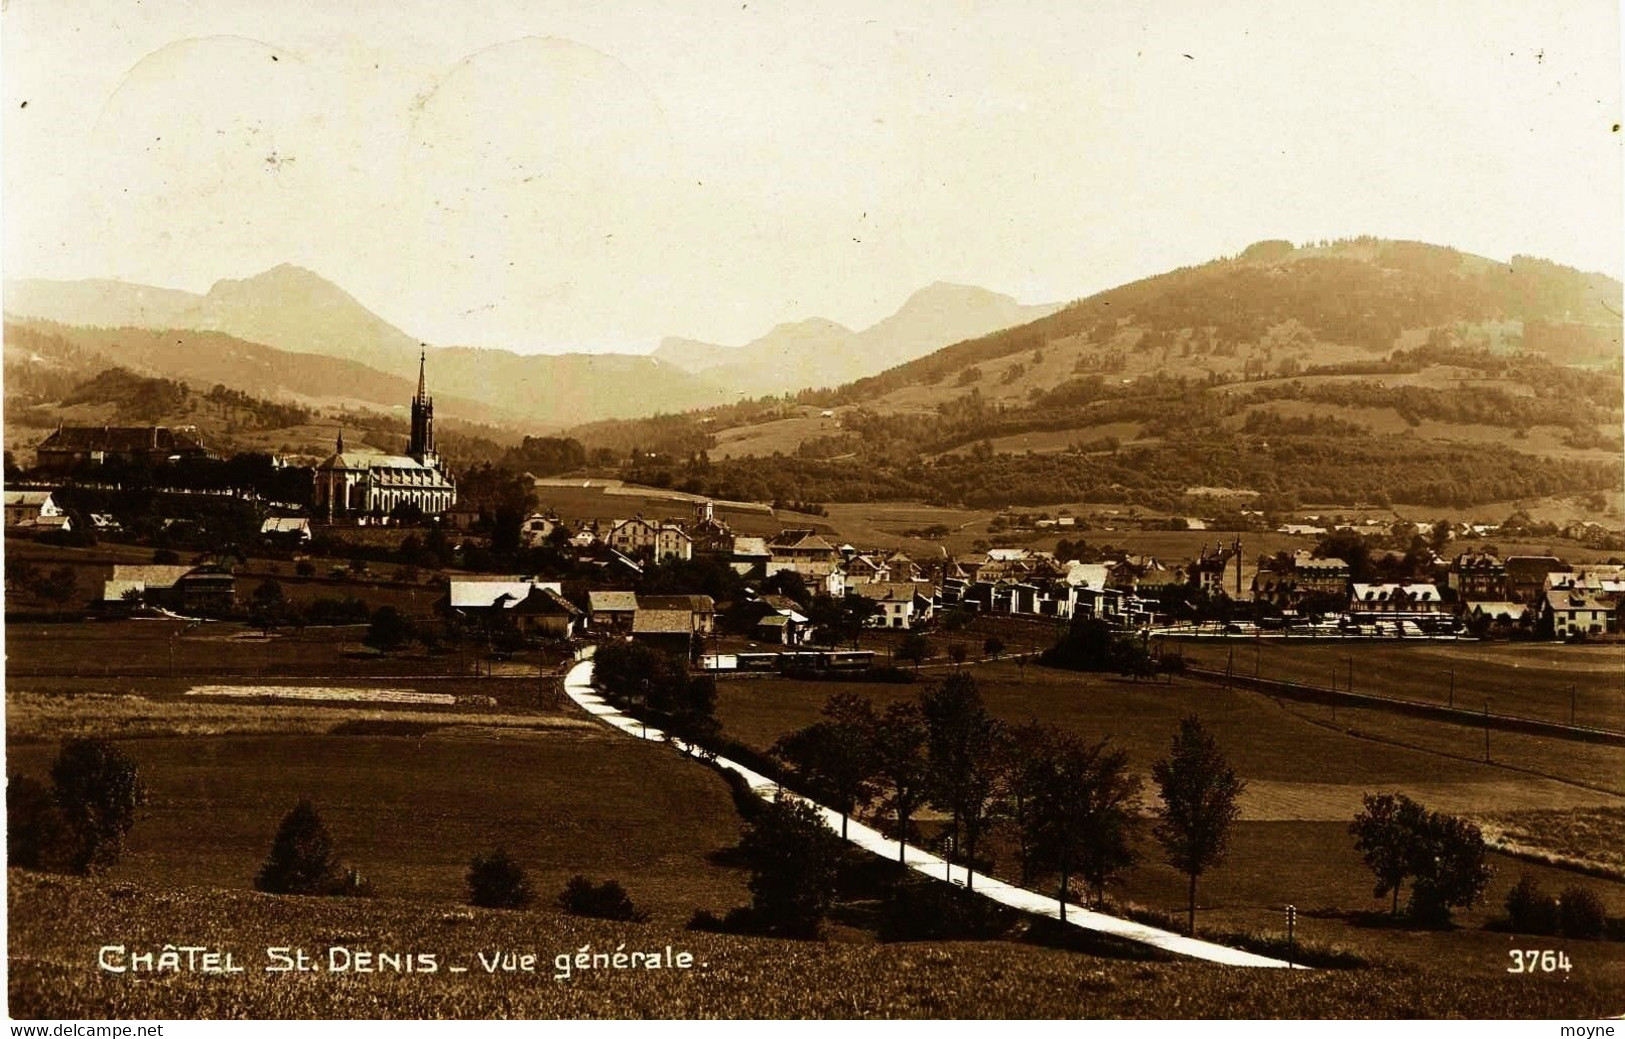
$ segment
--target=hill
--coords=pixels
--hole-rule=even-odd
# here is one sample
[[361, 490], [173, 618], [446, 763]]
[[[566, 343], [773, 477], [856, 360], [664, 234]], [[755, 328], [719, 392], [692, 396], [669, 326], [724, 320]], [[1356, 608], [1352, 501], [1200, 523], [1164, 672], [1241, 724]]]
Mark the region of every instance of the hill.
[[1028, 322], [1055, 311], [1055, 305], [1024, 306], [1012, 298], [977, 287], [936, 283], [913, 294], [895, 313], [859, 333], [821, 317], [782, 325], [737, 349], [679, 338], [666, 339], [652, 356], [748, 395], [772, 395], [804, 389], [834, 386], [910, 361], [948, 344]]
[[[212, 451], [254, 450], [313, 455], [327, 454], [341, 425], [349, 442], [396, 450], [407, 434], [405, 407], [416, 385], [402, 377], [385, 375], [354, 362], [314, 356], [298, 356], [217, 333], [163, 332], [135, 329], [89, 329], [8, 321], [5, 326], [5, 443], [8, 450], [28, 449], [59, 424], [195, 424]], [[441, 451], [460, 461], [488, 460], [500, 454], [498, 442], [514, 438], [494, 423], [512, 424], [516, 418], [465, 398], [441, 397]]]
[[574, 431], [588, 448], [634, 444], [679, 458], [706, 453], [708, 486], [724, 495], [827, 502], [919, 498], [993, 506], [1091, 500], [1186, 508], [1191, 487], [1233, 488], [1265, 496], [1266, 506], [1407, 502], [1460, 505], [1581, 491], [1619, 491], [1621, 446], [1619, 282], [1527, 256], [1501, 263], [1439, 246], [1365, 238], [1300, 247], [1284, 242], [1261, 242], [1240, 254], [1111, 289], [1021, 326], [959, 343], [835, 389], [646, 423], [607, 423]]
[[[147, 367], [166, 377], [195, 377], [199, 365], [227, 365], [236, 373], [201, 376], [261, 395], [323, 396], [308, 389], [313, 384], [335, 388], [356, 400], [405, 405], [414, 386], [421, 343], [374, 313], [336, 285], [301, 267], [282, 265], [248, 279], [219, 281], [204, 295], [106, 280], [67, 282], [32, 280], [7, 281], [5, 288], [6, 315], [23, 322], [95, 330], [81, 334], [119, 348], [116, 363]], [[738, 396], [669, 364], [634, 355], [528, 355], [471, 347], [429, 348], [433, 392], [457, 413], [482, 422], [504, 415], [511, 424], [528, 430], [707, 406]], [[144, 339], [135, 330], [183, 339], [184, 352], [134, 347], [130, 341]], [[229, 355], [215, 361], [176, 354], [216, 351]], [[125, 333], [116, 345], [105, 338], [107, 328]]]

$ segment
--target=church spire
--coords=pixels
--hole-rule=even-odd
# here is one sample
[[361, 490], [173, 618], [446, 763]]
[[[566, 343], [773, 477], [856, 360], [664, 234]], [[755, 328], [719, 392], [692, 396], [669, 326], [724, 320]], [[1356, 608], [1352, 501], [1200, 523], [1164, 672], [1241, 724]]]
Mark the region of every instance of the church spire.
[[336, 443], [336, 453], [342, 455], [345, 451], [342, 431], [342, 427], [340, 427], [337, 434]]
[[426, 382], [425, 377], [426, 349], [423, 344], [420, 344], [420, 374], [417, 392], [417, 400], [421, 402], [426, 399]]

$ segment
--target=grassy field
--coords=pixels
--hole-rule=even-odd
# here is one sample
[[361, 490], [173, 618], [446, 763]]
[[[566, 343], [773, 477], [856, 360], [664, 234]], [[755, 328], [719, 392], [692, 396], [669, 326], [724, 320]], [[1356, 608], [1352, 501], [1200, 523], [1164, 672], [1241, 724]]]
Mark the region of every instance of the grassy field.
[[[687, 523], [694, 518], [694, 496], [613, 481], [613, 488], [601, 480], [577, 481], [555, 479], [538, 482], [535, 488], [539, 508], [553, 511], [565, 522], [622, 519], [640, 515], [648, 519], [671, 519]], [[715, 514], [740, 534], [757, 535], [776, 533], [784, 525], [774, 520], [771, 509], [766, 506], [743, 508], [718, 503]]]
[[[1362, 790], [1403, 789], [1427, 803], [1430, 797], [1463, 809], [1503, 810], [1621, 802], [1619, 797], [1590, 788], [1625, 775], [1625, 750], [1497, 732], [1492, 738], [1495, 765], [1472, 758], [1473, 737], [1482, 756], [1482, 730], [1379, 712], [1338, 710], [1338, 727], [1331, 725], [1327, 707], [1277, 702], [1260, 694], [1189, 680], [1135, 683], [1114, 676], [1084, 675], [1001, 662], [974, 668], [982, 696], [995, 715], [1013, 723], [1034, 718], [1123, 745], [1141, 772], [1165, 755], [1182, 716], [1199, 715], [1251, 788], [1243, 800], [1244, 818], [1263, 820], [1345, 820], [1356, 814]], [[813, 722], [826, 698], [838, 691], [855, 691], [882, 706], [891, 700], [916, 698], [924, 686], [775, 681], [720, 684], [717, 712], [730, 735], [763, 748], [784, 733]], [[1569, 782], [1529, 775], [1506, 766], [1546, 771]]]
[[1583, 867], [1625, 878], [1625, 848], [1620, 841], [1620, 835], [1625, 832], [1625, 808], [1600, 807], [1565, 810], [1536, 810], [1484, 814], [1477, 819], [1488, 835], [1493, 830], [1497, 840], [1509, 847], [1555, 862], [1575, 863]]
[[1173, 640], [1191, 664], [1223, 670], [1232, 657], [1237, 674], [1329, 687], [1335, 679], [1338, 689], [1349, 689], [1349, 667], [1354, 666], [1353, 692], [1444, 704], [1452, 702], [1478, 710], [1487, 699], [1493, 712], [1568, 724], [1573, 690], [1573, 720], [1578, 724], [1625, 731], [1625, 645], [1569, 645], [1550, 643], [1427, 643], [1423, 642], [1313, 643], [1303, 640], [1261, 639], [1226, 643], [1207, 643]]
[[31, 691], [53, 687], [54, 680], [61, 677], [175, 679], [141, 689], [184, 689], [187, 678], [218, 675], [269, 680], [328, 677], [472, 677], [485, 674], [535, 678], [564, 658], [562, 651], [541, 648], [517, 652], [505, 661], [490, 661], [482, 647], [470, 644], [430, 654], [419, 644], [381, 656], [363, 646], [366, 626], [329, 626], [273, 631], [269, 636], [239, 623], [211, 621], [192, 627], [169, 617], [69, 624], [15, 623], [6, 625], [7, 676]]
[[[1514, 810], [1625, 809], [1625, 798], [1597, 787], [1621, 790], [1625, 750], [1494, 733], [1494, 765], [1473, 758], [1475, 730], [1375, 711], [1338, 711], [1337, 725], [1320, 706], [1276, 702], [1259, 694], [1188, 681], [1157, 685], [1027, 667], [1025, 677], [1010, 663], [976, 667], [981, 693], [993, 714], [1013, 723], [1037, 717], [1093, 738], [1109, 736], [1128, 751], [1134, 769], [1145, 776], [1153, 762], [1165, 756], [1181, 716], [1199, 715], [1247, 785], [1230, 861], [1204, 879], [1199, 899], [1210, 926], [1251, 931], [1279, 931], [1281, 909], [1288, 901], [1317, 912], [1314, 934], [1321, 941], [1349, 946], [1379, 959], [1421, 964], [1436, 958], [1457, 958], [1485, 970], [1505, 961], [1509, 938], [1481, 928], [1500, 913], [1506, 890], [1524, 868], [1539, 875], [1548, 888], [1559, 888], [1575, 876], [1495, 855], [1496, 876], [1483, 905], [1458, 915], [1458, 931], [1427, 932], [1390, 928], [1371, 916], [1385, 907], [1370, 896], [1371, 878], [1356, 857], [1346, 828], [1367, 792], [1401, 790], [1433, 809], [1473, 815]], [[917, 696], [923, 687], [773, 681], [720, 686], [718, 712], [730, 734], [759, 748], [814, 719], [827, 696], [850, 690], [882, 704]], [[1166, 911], [1183, 905], [1184, 881], [1147, 845], [1144, 864], [1134, 871], [1119, 896]], [[1587, 946], [1588, 962], [1616, 971], [1625, 964], [1625, 946]], [[1625, 885], [1584, 877], [1616, 914], [1625, 913]], [[1014, 854], [1001, 856], [1005, 868], [1013, 869]]]
[[[564, 916], [546, 908], [513, 913], [391, 900], [291, 899], [204, 888], [160, 892], [128, 884], [39, 877], [13, 870], [9, 876], [10, 949], [9, 1010], [17, 1018], [720, 1018], [1451, 1018], [1525, 1019], [1594, 1017], [1618, 1011], [1620, 986], [1594, 970], [1511, 978], [1500, 965], [1485, 971], [1446, 961], [1421, 971], [1403, 968], [1300, 972], [1261, 971], [1196, 964], [1097, 958], [1021, 942], [857, 944], [782, 941], [686, 932], [664, 923], [616, 924]], [[113, 939], [134, 948], [158, 947], [177, 938], [233, 953], [245, 972], [227, 976], [157, 976], [137, 981], [96, 969], [98, 946]], [[267, 946], [299, 947], [320, 959], [332, 948], [432, 953], [440, 969], [435, 974], [267, 973]], [[662, 949], [668, 944], [695, 959], [692, 970], [584, 971], [556, 980], [555, 957], [587, 947], [593, 951]], [[538, 956], [536, 972], [488, 974], [478, 957], [504, 951]]]
[[[713, 854], [736, 844], [741, 829], [727, 786], [715, 775], [659, 747], [624, 740], [603, 729], [572, 724], [533, 726], [482, 723], [478, 717], [444, 719], [454, 724], [404, 717], [333, 727], [326, 733], [264, 732], [253, 735], [154, 737], [120, 741], [139, 767], [150, 796], [127, 840], [126, 854], [109, 879], [154, 887], [214, 886], [249, 890], [282, 816], [303, 796], [313, 799], [343, 857], [374, 882], [379, 895], [431, 903], [465, 900], [464, 876], [473, 855], [502, 844], [529, 870], [537, 892], [551, 899], [574, 873], [616, 878], [659, 920], [681, 925], [697, 908], [724, 908], [746, 900], [741, 872], [712, 862]], [[44, 777], [57, 750], [51, 743], [10, 743], [8, 769]], [[309, 719], [290, 718], [296, 730]]]

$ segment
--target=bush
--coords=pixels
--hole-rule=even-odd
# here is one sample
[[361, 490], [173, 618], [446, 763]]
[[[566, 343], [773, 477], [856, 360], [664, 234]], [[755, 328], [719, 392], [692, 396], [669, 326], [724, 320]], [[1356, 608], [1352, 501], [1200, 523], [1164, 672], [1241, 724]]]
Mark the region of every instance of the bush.
[[878, 935], [882, 941], [943, 941], [999, 938], [1008, 929], [1016, 914], [959, 887], [912, 873], [893, 883], [882, 902]]
[[1557, 932], [1559, 925], [1558, 900], [1541, 891], [1537, 882], [1529, 873], [1524, 873], [1508, 894], [1506, 904], [1509, 927], [1516, 932], [1539, 935], [1551, 935]]
[[534, 896], [524, 869], [508, 855], [505, 849], [499, 847], [486, 855], [477, 855], [472, 861], [467, 877], [470, 904], [478, 907], [508, 909], [523, 908], [532, 902]]
[[69, 866], [74, 873], [89, 873], [115, 865], [121, 854], [124, 837], [134, 823], [136, 809], [146, 800], [136, 764], [108, 741], [89, 739], [66, 740], [52, 769], [54, 796], [68, 826], [73, 844]]
[[751, 910], [761, 932], [803, 938], [816, 937], [825, 913], [833, 900], [837, 867], [843, 845], [814, 808], [802, 801], [776, 800], [752, 822], [740, 845], [741, 854], [753, 872], [749, 884], [753, 897]]
[[1572, 885], [1562, 891], [1558, 900], [1560, 931], [1566, 937], [1584, 939], [1598, 939], [1603, 937], [1607, 923], [1604, 907], [1600, 899], [1591, 889]]
[[695, 911], [686, 925], [687, 929], [712, 933], [723, 933], [723, 920], [717, 917], [715, 913], [707, 909], [701, 909]]
[[8, 777], [6, 796], [7, 828], [7, 855], [9, 866], [52, 872], [72, 871], [75, 842], [72, 830], [51, 789], [43, 783], [28, 776], [15, 775]]
[[648, 913], [637, 909], [628, 894], [618, 882], [612, 879], [596, 886], [587, 876], [573, 876], [558, 897], [559, 907], [575, 915], [620, 921], [645, 922], [648, 918]]
[[340, 893], [347, 887], [358, 887], [359, 877], [347, 877], [336, 857], [332, 840], [312, 803], [306, 799], [300, 801], [284, 818], [274, 838], [270, 852], [255, 881], [255, 890], [276, 894], [324, 895]]

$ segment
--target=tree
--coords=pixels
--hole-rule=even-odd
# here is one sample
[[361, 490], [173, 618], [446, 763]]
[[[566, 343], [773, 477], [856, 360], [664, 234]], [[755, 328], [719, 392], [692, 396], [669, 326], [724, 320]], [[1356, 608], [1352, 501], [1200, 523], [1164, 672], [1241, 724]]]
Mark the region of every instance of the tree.
[[896, 701], [889, 705], [876, 726], [873, 740], [875, 777], [882, 790], [886, 791], [886, 803], [896, 815], [899, 846], [899, 864], [903, 863], [913, 814], [927, 801], [928, 764], [925, 753], [927, 735], [923, 713], [916, 702]]
[[1003, 749], [1008, 736], [1003, 726], [987, 713], [971, 672], [955, 670], [939, 686], [921, 695], [921, 707], [927, 729], [927, 756], [931, 804], [952, 814], [950, 861], [958, 851], [962, 835], [966, 860], [974, 869], [977, 844], [988, 825], [1002, 779]]
[[913, 662], [916, 673], [918, 672], [921, 662], [932, 654], [933, 647], [929, 638], [922, 633], [911, 631], [903, 636], [895, 652], [898, 658]]
[[1138, 821], [1134, 808], [1141, 781], [1128, 772], [1126, 751], [1111, 748], [1107, 739], [1091, 745], [1075, 735], [1044, 725], [1026, 729], [1016, 770], [1023, 795], [1019, 817], [1029, 876], [1059, 875], [1058, 897], [1063, 914], [1073, 872], [1080, 874], [1099, 897], [1112, 879], [1136, 860], [1131, 841]]
[[1421, 923], [1440, 924], [1448, 922], [1451, 908], [1471, 906], [1479, 901], [1491, 875], [1487, 859], [1488, 849], [1477, 826], [1463, 819], [1436, 812], [1429, 812], [1418, 834], [1412, 869], [1415, 876], [1410, 902], [1410, 915]]
[[414, 630], [410, 621], [401, 614], [399, 610], [392, 606], [380, 606], [371, 616], [369, 629], [363, 640], [364, 644], [386, 654], [406, 644], [413, 636]]
[[1560, 926], [1560, 911], [1558, 899], [1541, 891], [1538, 881], [1525, 871], [1507, 895], [1505, 904], [1511, 929], [1517, 932], [1540, 935], [1556, 934]]
[[1400, 888], [1407, 877], [1411, 876], [1415, 860], [1415, 839], [1425, 820], [1426, 809], [1401, 793], [1388, 794], [1366, 794], [1363, 799], [1364, 809], [1348, 827], [1355, 838], [1355, 847], [1377, 880], [1373, 888], [1374, 897], [1392, 896], [1391, 915], [1398, 917]]
[[831, 697], [822, 708], [823, 720], [783, 737], [775, 743], [772, 752], [791, 766], [793, 780], [816, 799], [827, 803], [842, 814], [842, 839], [846, 836], [849, 815], [876, 795], [874, 737], [878, 725], [871, 702], [853, 693], [842, 693]]
[[1477, 827], [1465, 820], [1429, 810], [1399, 793], [1388, 795], [1365, 795], [1364, 809], [1350, 825], [1358, 849], [1377, 879], [1373, 892], [1376, 897], [1392, 894], [1392, 913], [1397, 916], [1399, 889], [1406, 877], [1414, 878], [1408, 909], [1410, 917], [1424, 924], [1442, 924], [1448, 920], [1451, 908], [1477, 903], [1490, 876], [1486, 846]]
[[480, 907], [509, 909], [525, 907], [533, 901], [533, 893], [524, 869], [510, 857], [504, 848], [499, 847], [484, 855], [475, 855], [466, 878], [469, 891], [469, 904]]
[[794, 937], [814, 938], [834, 896], [841, 842], [808, 803], [780, 798], [759, 814], [741, 841], [740, 850], [751, 871], [752, 912], [759, 927], [765, 932]]
[[1001, 659], [1006, 646], [1002, 639], [996, 636], [991, 636], [984, 641], [983, 645], [984, 655], [993, 657], [996, 660]]
[[90, 873], [116, 864], [122, 852], [123, 839], [133, 825], [137, 808], [145, 803], [146, 794], [137, 765], [109, 742], [95, 739], [76, 739], [65, 741], [53, 766], [54, 797], [72, 835], [73, 845], [69, 863], [75, 873]]
[[255, 880], [255, 890], [276, 894], [322, 895], [332, 893], [342, 884], [341, 867], [335, 855], [332, 839], [312, 803], [303, 798], [283, 819], [275, 836], [268, 857]]
[[950, 644], [948, 652], [950, 658], [956, 667], [962, 666], [968, 656], [968, 648], [963, 642], [955, 642]]
[[1168, 863], [1188, 876], [1188, 933], [1194, 934], [1197, 881], [1202, 873], [1224, 861], [1232, 825], [1239, 811], [1239, 796], [1245, 788], [1244, 782], [1238, 778], [1197, 716], [1184, 718], [1172, 743], [1170, 756], [1154, 765], [1151, 771], [1163, 801], [1153, 833], [1163, 847]]

